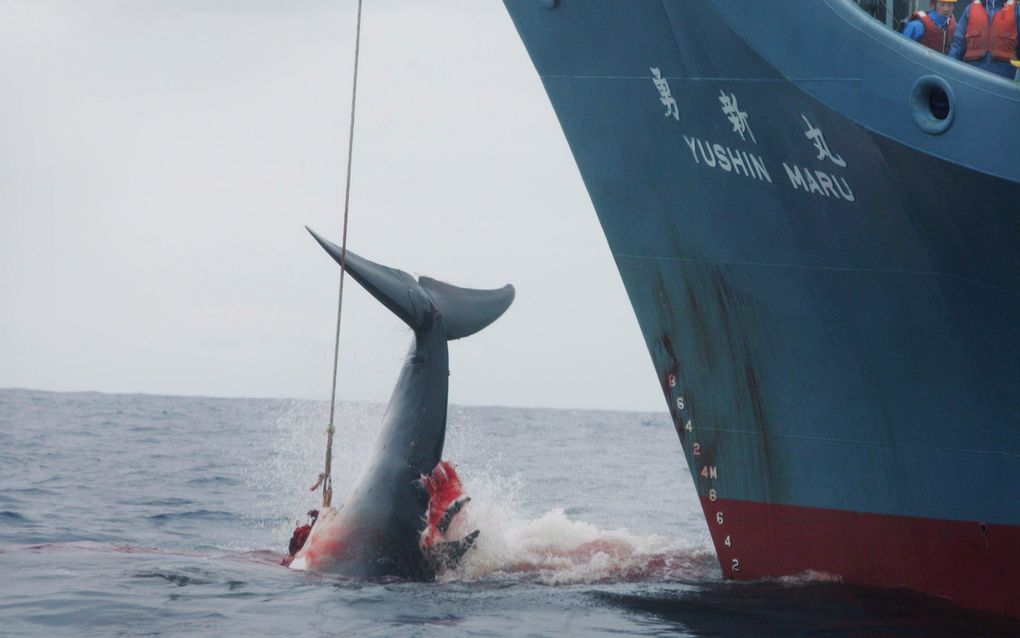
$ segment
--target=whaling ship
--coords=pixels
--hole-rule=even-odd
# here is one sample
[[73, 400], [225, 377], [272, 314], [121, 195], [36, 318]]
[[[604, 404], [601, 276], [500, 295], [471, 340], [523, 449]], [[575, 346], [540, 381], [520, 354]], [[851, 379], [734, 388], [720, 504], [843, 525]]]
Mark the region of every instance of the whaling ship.
[[892, 31], [850, 0], [739, 2], [724, 0], [506, 0], [505, 4], [532, 58], [573, 152], [632, 303], [689, 464], [725, 578], [752, 579], [817, 570], [863, 585], [913, 588], [973, 607], [1020, 615], [1020, 86], [938, 54]]

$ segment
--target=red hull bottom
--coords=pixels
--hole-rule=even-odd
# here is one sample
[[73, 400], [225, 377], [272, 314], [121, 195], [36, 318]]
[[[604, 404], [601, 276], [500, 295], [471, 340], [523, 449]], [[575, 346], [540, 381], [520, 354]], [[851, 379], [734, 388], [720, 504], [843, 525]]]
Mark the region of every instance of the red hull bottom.
[[791, 575], [811, 570], [839, 576], [847, 583], [881, 587], [904, 587], [950, 599], [966, 607], [998, 612], [1020, 618], [1020, 527], [898, 516], [859, 513], [837, 510], [704, 498], [700, 498], [725, 578], [745, 580]]

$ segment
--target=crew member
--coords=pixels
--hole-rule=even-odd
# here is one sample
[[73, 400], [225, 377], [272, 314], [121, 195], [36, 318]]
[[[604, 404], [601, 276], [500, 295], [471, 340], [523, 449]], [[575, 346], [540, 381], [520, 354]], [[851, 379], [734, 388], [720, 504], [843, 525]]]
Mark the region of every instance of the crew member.
[[903, 30], [904, 35], [934, 50], [944, 54], [948, 53], [951, 47], [956, 27], [956, 21], [953, 12], [956, 0], [932, 0], [929, 12], [918, 11], [913, 14]]
[[974, 0], [966, 8], [957, 24], [949, 56], [966, 61], [973, 65], [1011, 80], [1015, 77], [1016, 69], [1010, 62], [1018, 57], [1017, 45], [1020, 40], [1020, 7], [1015, 0]]

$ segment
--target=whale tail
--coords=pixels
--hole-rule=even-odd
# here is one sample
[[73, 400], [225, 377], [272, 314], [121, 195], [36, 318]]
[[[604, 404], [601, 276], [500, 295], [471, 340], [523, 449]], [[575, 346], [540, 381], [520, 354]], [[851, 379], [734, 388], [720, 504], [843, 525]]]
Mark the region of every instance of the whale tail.
[[493, 290], [481, 290], [458, 287], [427, 277], [416, 279], [406, 272], [378, 264], [363, 258], [348, 250], [344, 256], [340, 247], [325, 239], [306, 226], [307, 230], [337, 263], [346, 262], [346, 271], [373, 296], [413, 329], [417, 330], [428, 324], [436, 310], [442, 317], [448, 340], [460, 339], [480, 331], [501, 316], [511, 304], [515, 294], [513, 286], [509, 285]]

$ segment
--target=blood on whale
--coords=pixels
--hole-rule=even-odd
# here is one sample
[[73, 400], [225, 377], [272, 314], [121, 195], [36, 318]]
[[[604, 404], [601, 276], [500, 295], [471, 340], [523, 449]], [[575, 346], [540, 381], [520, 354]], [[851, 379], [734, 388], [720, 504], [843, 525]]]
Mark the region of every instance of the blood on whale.
[[[420, 478], [429, 495], [429, 504], [427, 518], [428, 524], [421, 537], [420, 543], [423, 549], [434, 547], [437, 543], [444, 542], [451, 516], [459, 511], [467, 499], [460, 501], [464, 494], [461, 480], [452, 463], [444, 460], [439, 463], [431, 473]], [[283, 559], [282, 564], [287, 567], [293, 560], [295, 556], [304, 546], [319, 515], [318, 510], [312, 510], [307, 513], [311, 520], [309, 524], [297, 525], [290, 539], [288, 556]]]
[[441, 572], [454, 568], [480, 535], [478, 529], [452, 542], [445, 539], [454, 518], [470, 499], [462, 498], [463, 490], [453, 466], [442, 459], [446, 427], [449, 374], [449, 342], [479, 332], [502, 315], [514, 300], [514, 289], [510, 285], [490, 290], [461, 288], [427, 277], [415, 277], [404, 271], [371, 262], [309, 231], [320, 245], [358, 283], [414, 331], [411, 348], [397, 379], [370, 462], [339, 508], [325, 507], [305, 542], [288, 563], [291, 568], [363, 578], [395, 577], [421, 581], [434, 580]]

